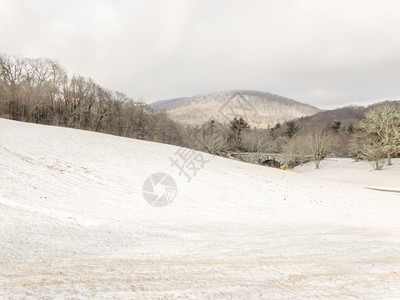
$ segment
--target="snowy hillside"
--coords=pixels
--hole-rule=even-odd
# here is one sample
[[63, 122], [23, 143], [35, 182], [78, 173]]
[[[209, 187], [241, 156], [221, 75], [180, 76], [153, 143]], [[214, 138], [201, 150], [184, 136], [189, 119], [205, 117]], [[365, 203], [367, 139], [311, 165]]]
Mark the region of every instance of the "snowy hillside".
[[[203, 165], [195, 170], [186, 167], [190, 179], [171, 161], [177, 161], [183, 150], [172, 146], [65, 128], [49, 127], [0, 119], [0, 298], [129, 298], [133, 299], [208, 298], [278, 299], [287, 298], [400, 298], [400, 194], [370, 190], [359, 186], [313, 176], [248, 164], [209, 155], [193, 153]], [[153, 173], [166, 173], [175, 181], [177, 191], [172, 203], [164, 207], [154, 207], [146, 202], [141, 189]], [[165, 192], [158, 187], [155, 192]]]

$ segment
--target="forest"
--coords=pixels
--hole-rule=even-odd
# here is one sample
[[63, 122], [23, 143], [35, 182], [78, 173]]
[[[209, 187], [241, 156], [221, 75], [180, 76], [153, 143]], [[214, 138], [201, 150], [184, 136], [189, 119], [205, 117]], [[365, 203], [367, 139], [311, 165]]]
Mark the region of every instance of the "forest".
[[183, 145], [183, 140], [179, 126], [169, 119], [165, 114], [150, 112], [142, 101], [133, 99], [120, 92], [114, 92], [97, 84], [91, 79], [76, 75], [69, 76], [66, 70], [54, 60], [38, 58], [23, 58], [12, 56], [0, 55], [0, 117], [20, 121], [30, 122], [40, 124], [69, 127], [94, 131], [121, 136], [148, 140], [177, 145]]

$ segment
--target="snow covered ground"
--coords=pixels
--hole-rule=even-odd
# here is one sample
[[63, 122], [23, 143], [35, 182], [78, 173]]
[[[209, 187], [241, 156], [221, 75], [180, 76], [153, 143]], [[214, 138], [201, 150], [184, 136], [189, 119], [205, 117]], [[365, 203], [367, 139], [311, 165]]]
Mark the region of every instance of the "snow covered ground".
[[392, 159], [392, 166], [388, 166], [386, 160], [383, 160], [384, 166], [382, 170], [374, 170], [373, 166], [370, 162], [359, 161], [357, 162], [350, 158], [327, 158], [321, 162], [320, 169], [316, 170], [313, 162], [302, 165], [295, 168], [295, 172], [306, 174], [314, 177], [327, 179], [341, 183], [363, 187], [377, 189], [400, 192], [400, 159]]
[[[178, 147], [65, 128], [49, 127], [0, 119], [0, 299], [27, 299], [48, 298], [73, 299], [100, 298], [162, 299], [213, 298], [273, 299], [292, 298], [348, 298], [379, 299], [400, 297], [400, 194], [363, 188], [377, 183], [373, 180], [364, 183], [361, 175], [381, 176], [380, 186], [394, 187], [398, 184], [399, 163], [377, 175], [361, 168], [354, 171], [346, 160], [344, 168], [329, 167], [329, 161], [323, 162], [318, 173], [305, 166], [290, 172], [240, 162], [204, 154], [205, 164], [190, 181], [170, 162], [177, 157]], [[159, 171], [169, 175], [176, 181], [177, 193], [172, 203], [164, 207], [155, 207], [148, 204], [142, 194], [143, 184], [150, 175]]]

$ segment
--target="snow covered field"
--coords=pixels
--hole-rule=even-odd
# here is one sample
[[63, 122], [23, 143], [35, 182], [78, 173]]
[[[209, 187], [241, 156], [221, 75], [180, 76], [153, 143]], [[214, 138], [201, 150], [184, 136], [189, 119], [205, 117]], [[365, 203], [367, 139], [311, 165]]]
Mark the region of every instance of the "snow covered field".
[[[400, 162], [379, 174], [342, 162], [344, 167], [337, 167], [337, 162], [321, 162], [321, 170], [315, 171], [305, 165], [291, 172], [254, 165], [203, 154], [207, 162], [190, 182], [169, 160], [176, 156], [177, 147], [66, 128], [49, 127], [0, 119], [0, 299], [66, 298], [71, 299], [102, 298], [160, 299], [215, 298], [271, 299], [294, 298], [358, 298], [369, 299], [400, 298], [400, 194], [367, 189], [363, 186], [399, 187]], [[143, 183], [152, 173], [165, 172], [175, 179], [177, 187], [176, 199], [167, 207], [155, 207], [148, 204], [142, 194]], [[381, 178], [379, 183], [367, 178], [371, 175]]]
[[369, 188], [400, 192], [400, 159], [392, 159], [392, 166], [388, 166], [386, 160], [383, 160], [384, 166], [382, 170], [375, 171], [371, 163], [362, 161], [357, 162], [350, 158], [327, 158], [321, 162], [320, 169], [316, 170], [313, 162], [302, 165], [295, 168], [295, 172], [306, 174], [314, 177], [327, 179], [341, 183], [362, 187]]

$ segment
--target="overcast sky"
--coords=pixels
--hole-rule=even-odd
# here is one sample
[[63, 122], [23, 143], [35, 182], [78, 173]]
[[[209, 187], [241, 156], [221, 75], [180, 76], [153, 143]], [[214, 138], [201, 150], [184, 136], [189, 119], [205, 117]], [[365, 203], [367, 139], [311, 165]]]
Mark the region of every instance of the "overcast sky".
[[330, 108], [352, 103], [365, 104], [384, 99], [400, 99], [400, 1], [391, 0], [314, 0], [139, 0], [0, 0], [0, 52], [27, 57], [46, 57], [55, 59], [70, 72], [93, 78], [99, 84], [110, 89], [121, 91], [134, 98], [142, 97], [146, 102], [231, 89], [247, 89], [267, 91], [323, 108]]

